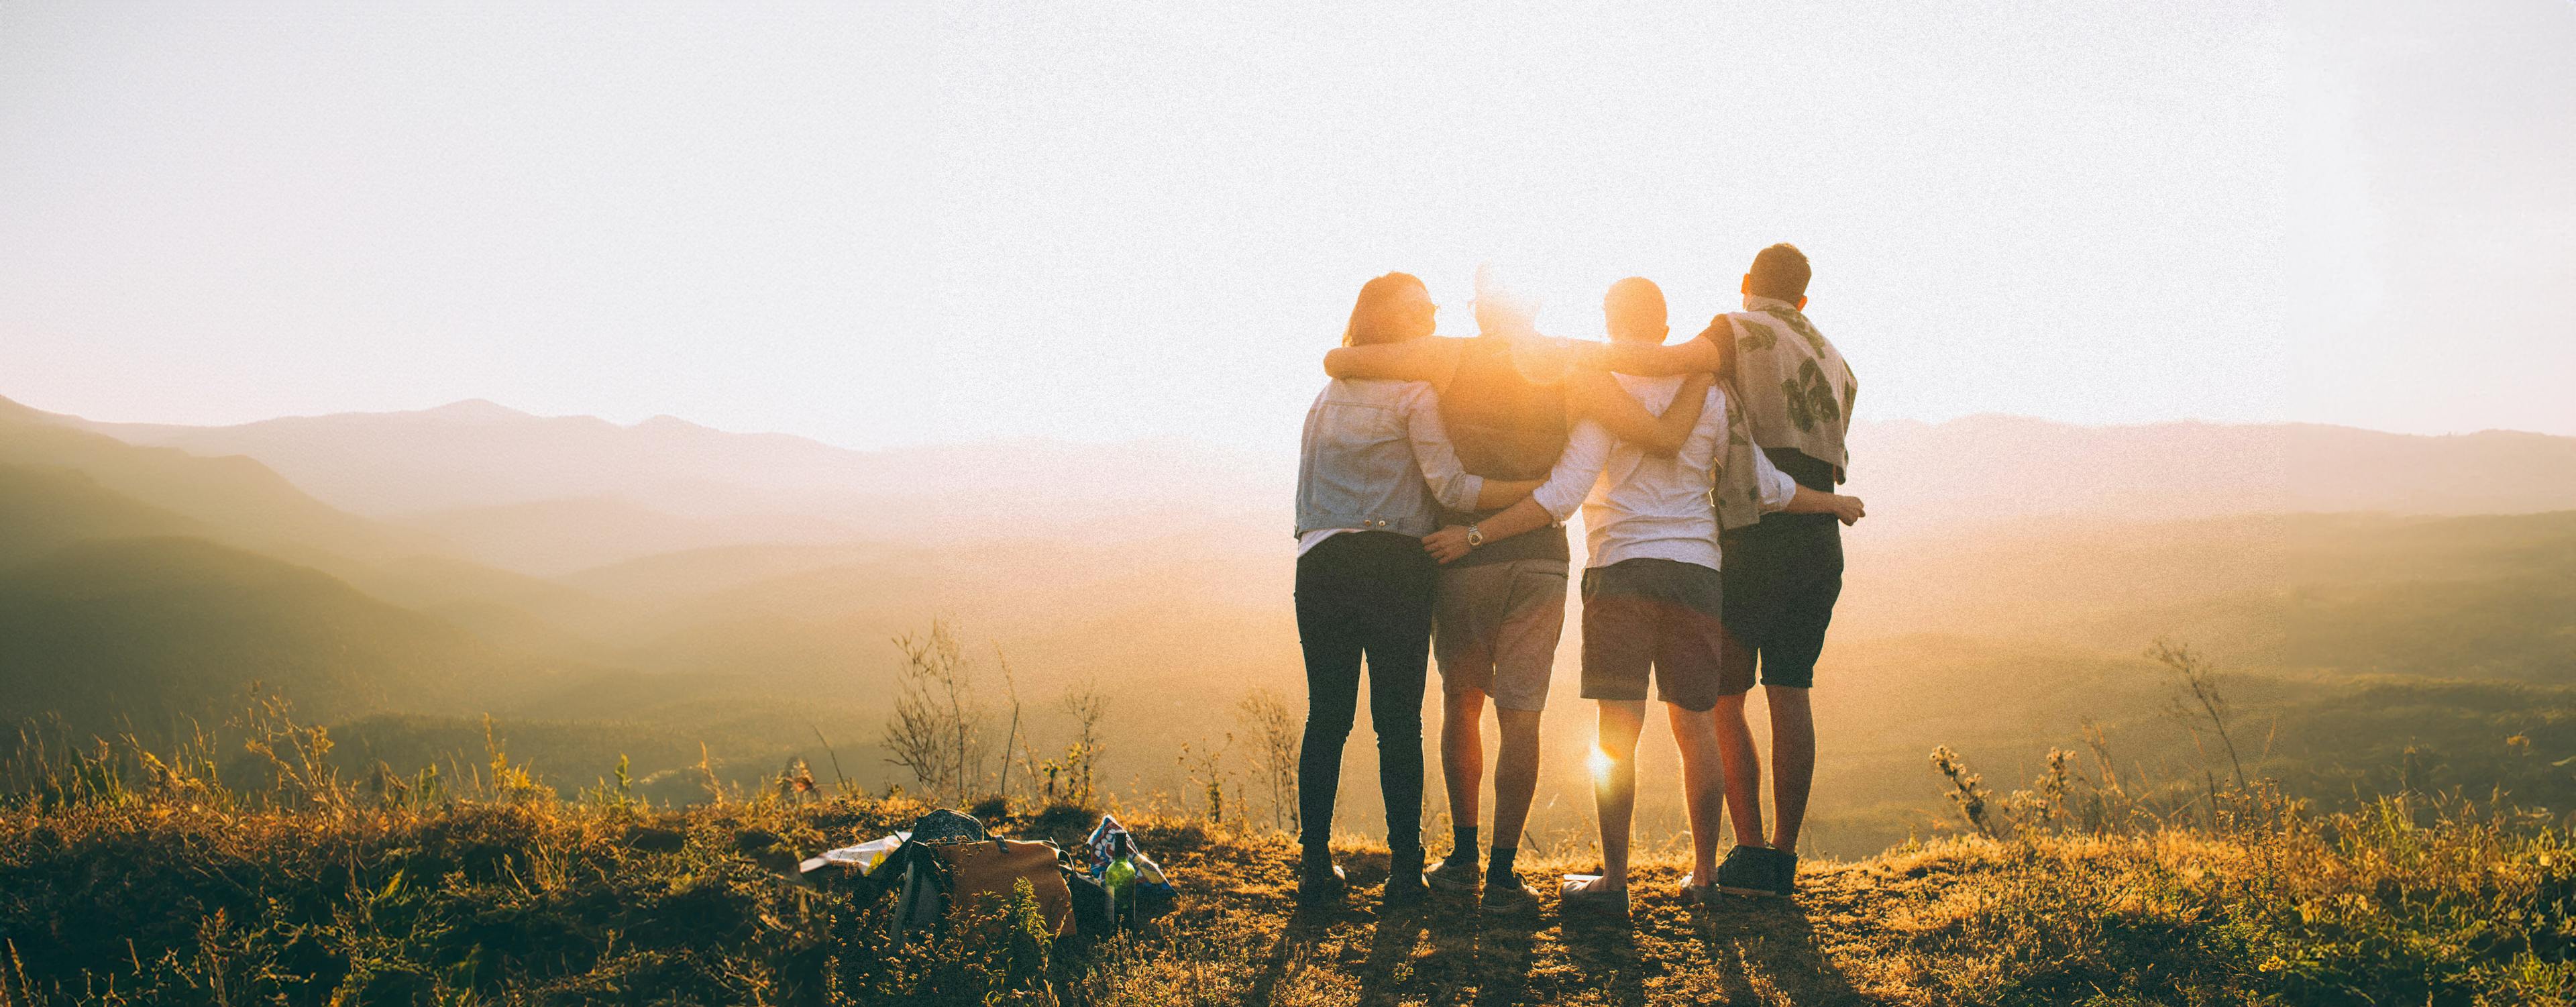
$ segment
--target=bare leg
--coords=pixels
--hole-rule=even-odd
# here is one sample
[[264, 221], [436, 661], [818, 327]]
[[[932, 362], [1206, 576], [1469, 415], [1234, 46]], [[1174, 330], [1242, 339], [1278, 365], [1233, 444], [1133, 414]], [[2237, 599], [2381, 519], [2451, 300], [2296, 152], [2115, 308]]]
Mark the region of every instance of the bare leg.
[[1737, 844], [1761, 846], [1765, 835], [1760, 804], [1761, 761], [1744, 714], [1745, 693], [1721, 697], [1709, 715], [1718, 752], [1722, 761], [1726, 808]]
[[[1473, 828], [1479, 821], [1484, 758], [1481, 733], [1485, 693], [1473, 691], [1458, 693], [1444, 693], [1444, 712], [1442, 732], [1443, 770], [1453, 825]], [[1464, 856], [1471, 864], [1477, 855], [1476, 850], [1452, 851], [1452, 856]]]
[[1680, 754], [1685, 794], [1694, 847], [1694, 869], [1686, 883], [1696, 886], [1714, 881], [1721, 816], [1728, 778], [1722, 761], [1715, 724], [1710, 712], [1691, 712], [1677, 705], [1665, 704]]
[[1795, 853], [1812, 784], [1815, 756], [1814, 728], [1809, 689], [1767, 685], [1765, 694], [1772, 724], [1774, 776], [1774, 812], [1776, 829], [1771, 842], [1772, 848]]
[[[1538, 771], [1540, 711], [1497, 708], [1501, 737], [1494, 777], [1496, 812], [1494, 829], [1488, 841], [1493, 847], [1516, 847], [1532, 803]], [[1472, 789], [1474, 785], [1471, 777], [1467, 786]]]
[[1626, 888], [1636, 787], [1635, 753], [1644, 717], [1645, 701], [1599, 701], [1597, 748], [1602, 759], [1596, 763], [1594, 785], [1604, 866], [1600, 880], [1588, 886], [1591, 890], [1614, 891]]

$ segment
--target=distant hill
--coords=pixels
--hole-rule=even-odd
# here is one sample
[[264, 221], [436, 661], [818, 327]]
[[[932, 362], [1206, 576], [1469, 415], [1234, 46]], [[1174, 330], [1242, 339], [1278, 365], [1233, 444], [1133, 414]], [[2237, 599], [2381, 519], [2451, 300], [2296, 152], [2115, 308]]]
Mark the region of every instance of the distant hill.
[[149, 506], [102, 487], [86, 473], [73, 469], [0, 465], [0, 568], [27, 560], [82, 540], [162, 535], [204, 535], [204, 524], [162, 508]]
[[53, 425], [201, 455], [254, 457], [330, 506], [434, 533], [466, 556], [526, 573], [550, 574], [669, 552], [732, 545], [1072, 535], [1097, 541], [1171, 525], [1247, 527], [1282, 523], [1292, 467], [1254, 465], [1235, 455], [1177, 442], [1106, 445], [1030, 442], [855, 451], [785, 434], [724, 432], [665, 416], [626, 426], [593, 417], [538, 417], [479, 399], [426, 410], [282, 418], [226, 427], [109, 423], [19, 409]]
[[[767, 763], [829, 743], [871, 787], [894, 772], [864, 749], [887, 713], [896, 637], [953, 616], [979, 665], [977, 694], [1001, 708], [1001, 662], [1010, 662], [1036, 758], [1063, 744], [1062, 690], [1088, 680], [1113, 696], [1107, 774], [1166, 785], [1178, 743], [1222, 744], [1232, 702], [1256, 687], [1299, 693], [1287, 511], [1294, 465], [1170, 446], [993, 445], [874, 453], [659, 420], [628, 426], [469, 404], [416, 413], [311, 418], [211, 429], [104, 425], [8, 406], [0, 415], [0, 713], [58, 708], [92, 719], [207, 708], [253, 677], [279, 683], [324, 721], [384, 713], [432, 717], [382, 732], [387, 751], [465, 745], [479, 712], [632, 728], [652, 773], [703, 740], [722, 758]], [[2137, 652], [2159, 635], [2183, 639], [2249, 676], [2246, 708], [2280, 711], [2380, 675], [2385, 696], [2443, 696], [2439, 681], [2478, 681], [2497, 725], [2519, 689], [2576, 678], [2576, 499], [2564, 494], [2570, 439], [2503, 433], [2437, 439], [2298, 425], [2089, 428], [1988, 416], [1939, 424], [1870, 424], [1855, 435], [1854, 490], [1869, 499], [1873, 517], [1849, 534], [1850, 570], [1818, 701], [1843, 732], [1820, 772], [1851, 800], [1816, 823], [1819, 837], [1901, 837], [1919, 794], [1873, 791], [1884, 761], [1951, 740], [1993, 751], [2057, 741], [2088, 715], [2140, 735], [2144, 751], [2171, 752], [2186, 739], [2146, 740], [2165, 686]], [[614, 763], [616, 730], [571, 725], [550, 735], [549, 757], [591, 768]], [[1574, 766], [1593, 739], [1587, 717], [1551, 717], [1548, 750]], [[307, 483], [332, 501], [386, 510], [357, 517], [297, 489]], [[1559, 668], [1579, 665], [1579, 633], [1568, 631]], [[1571, 709], [1579, 676], [1564, 673], [1556, 699]]]
[[298, 545], [360, 560], [384, 559], [433, 550], [437, 543], [426, 534], [401, 530], [345, 513], [314, 499], [261, 462], [235, 454], [213, 458], [170, 447], [139, 446], [74, 426], [67, 419], [0, 398], [0, 465], [76, 470], [100, 488], [189, 519], [211, 538], [255, 548]]
[[327, 574], [192, 538], [150, 538], [84, 542], [0, 573], [0, 721], [53, 712], [86, 729], [105, 729], [126, 718], [145, 730], [161, 727], [172, 714], [221, 720], [244, 686], [255, 679], [283, 690], [310, 720], [331, 721], [388, 709], [466, 711], [509, 689], [524, 688], [536, 668], [512, 659], [450, 623], [375, 600]]
[[[538, 417], [478, 399], [429, 410], [281, 418], [220, 428], [106, 423], [38, 413], [57, 424], [204, 455], [254, 457], [329, 505], [434, 531], [481, 561], [537, 573], [711, 546], [868, 540], [896, 542], [1041, 534], [1115, 540], [1146, 524], [1240, 527], [1256, 535], [1286, 523], [1295, 459], [1207, 449], [1182, 442], [1096, 445], [1032, 442], [857, 452], [790, 435], [724, 432], [665, 416], [626, 426], [587, 416]], [[2434, 438], [2310, 424], [2231, 425], [2190, 422], [2094, 427], [2001, 415], [1938, 422], [1864, 422], [1853, 432], [1853, 491], [1870, 500], [1879, 533], [1912, 535], [2044, 515], [2163, 520], [2259, 512], [2522, 513], [2576, 508], [2576, 438], [2498, 431]], [[558, 531], [588, 527], [591, 541], [575, 544]]]
[[[819, 516], [828, 508], [960, 493], [1054, 492], [1074, 499], [1139, 499], [1138, 487], [1166, 488], [1236, 469], [1238, 459], [1183, 444], [1086, 445], [1039, 441], [860, 451], [786, 434], [725, 432], [664, 415], [626, 426], [589, 416], [539, 417], [478, 399], [426, 410], [291, 417], [220, 427], [109, 423], [51, 414], [55, 421], [135, 443], [177, 447], [204, 455], [240, 454], [261, 459], [325, 502], [367, 515], [406, 514], [564, 499], [619, 498], [684, 517], [732, 516], [769, 511]], [[1027, 499], [1002, 499], [967, 506], [975, 514], [1025, 514]], [[883, 524], [881, 515], [858, 509], [839, 515], [862, 529]], [[1189, 499], [1204, 499], [1236, 482], [1228, 478]]]
[[616, 497], [554, 499], [445, 510], [398, 518], [402, 523], [435, 534], [465, 556], [479, 562], [538, 575], [558, 575], [662, 552], [754, 543], [790, 543], [806, 547], [853, 537], [853, 530], [816, 519], [748, 518], [727, 521], [682, 517]]
[[2309, 424], [2228, 425], [2193, 422], [2094, 427], [2007, 416], [1976, 416], [1935, 424], [1910, 421], [1863, 423], [1851, 435], [1853, 491], [1867, 499], [1882, 531], [1915, 531], [2040, 515], [2110, 516], [2128, 520], [2161, 520], [2262, 512], [2377, 512], [2436, 515], [2509, 514], [2576, 509], [2576, 438], [2504, 431], [2435, 437]]
[[2048, 641], [2131, 653], [2160, 635], [2193, 642], [2234, 665], [2576, 683], [2576, 510], [2527, 515], [2404, 518], [2379, 515], [2254, 515], [2161, 522], [2037, 521], [1942, 543], [1898, 541], [1855, 550], [1834, 629], [1845, 639], [1941, 632], [1997, 640]]

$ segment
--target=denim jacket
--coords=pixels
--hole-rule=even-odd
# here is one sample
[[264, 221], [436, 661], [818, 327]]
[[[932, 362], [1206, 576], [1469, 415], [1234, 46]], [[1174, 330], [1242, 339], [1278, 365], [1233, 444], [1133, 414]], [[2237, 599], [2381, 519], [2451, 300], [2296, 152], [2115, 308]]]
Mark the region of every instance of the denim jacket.
[[1296, 515], [1296, 534], [1329, 529], [1379, 530], [1419, 537], [1437, 529], [1436, 504], [1462, 510], [1471, 508], [1483, 487], [1483, 479], [1464, 471], [1443, 427], [1434, 391], [1427, 382], [1341, 379], [1329, 382], [1311, 407], [1304, 427]]

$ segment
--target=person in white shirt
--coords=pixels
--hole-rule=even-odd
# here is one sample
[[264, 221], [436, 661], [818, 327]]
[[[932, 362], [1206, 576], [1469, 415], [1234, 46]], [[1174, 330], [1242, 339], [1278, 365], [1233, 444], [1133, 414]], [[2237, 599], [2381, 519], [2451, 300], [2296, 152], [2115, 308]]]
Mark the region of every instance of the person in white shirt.
[[[1730, 430], [1724, 392], [1706, 376], [1649, 378], [1618, 374], [1617, 384], [1650, 412], [1661, 414], [1686, 395], [1701, 398], [1699, 418], [1677, 453], [1663, 458], [1616, 438], [1596, 423], [1578, 423], [1549, 479], [1525, 501], [1476, 526], [1473, 539], [1484, 544], [1584, 512], [1589, 556], [1583, 582], [1583, 696], [1599, 703], [1599, 751], [1594, 764], [1604, 874], [1569, 877], [1563, 889], [1566, 904], [1624, 904], [1635, 785], [1634, 752], [1644, 719], [1650, 671], [1679, 745], [1695, 856], [1685, 896], [1704, 898], [1715, 875], [1718, 825], [1722, 817], [1726, 773], [1711, 712], [1733, 684], [1726, 682], [1718, 530], [1711, 499]], [[1662, 291], [1643, 277], [1614, 283], [1603, 302], [1611, 337], [1617, 343], [1661, 344], [1669, 334]], [[1801, 487], [1757, 450], [1752, 452], [1763, 510], [1832, 514], [1847, 525], [1864, 515], [1861, 500]], [[1451, 527], [1424, 538], [1424, 547], [1444, 563], [1465, 554], [1470, 529]]]

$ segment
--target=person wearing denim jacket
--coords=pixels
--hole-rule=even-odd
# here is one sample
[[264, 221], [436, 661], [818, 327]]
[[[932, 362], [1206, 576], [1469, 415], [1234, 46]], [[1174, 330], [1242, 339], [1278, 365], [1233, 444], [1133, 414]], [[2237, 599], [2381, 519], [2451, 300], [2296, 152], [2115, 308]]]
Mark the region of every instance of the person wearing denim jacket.
[[[1332, 380], [1313, 402], [1304, 427], [1296, 509], [1297, 558], [1295, 608], [1310, 700], [1298, 771], [1301, 859], [1297, 892], [1307, 902], [1340, 896], [1345, 884], [1327, 849], [1344, 745], [1353, 726], [1363, 663], [1370, 679], [1371, 710], [1394, 864], [1385, 896], [1398, 902], [1422, 894], [1420, 812], [1423, 783], [1420, 711], [1427, 672], [1435, 564], [1420, 539], [1438, 527], [1437, 510], [1504, 507], [1526, 496], [1537, 483], [1488, 480], [1465, 472], [1442, 426], [1436, 395], [1426, 381]], [[1435, 308], [1419, 278], [1392, 272], [1364, 284], [1344, 336], [1344, 346], [1394, 342], [1431, 335]]]

